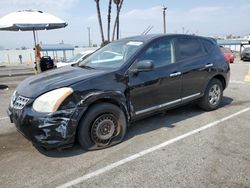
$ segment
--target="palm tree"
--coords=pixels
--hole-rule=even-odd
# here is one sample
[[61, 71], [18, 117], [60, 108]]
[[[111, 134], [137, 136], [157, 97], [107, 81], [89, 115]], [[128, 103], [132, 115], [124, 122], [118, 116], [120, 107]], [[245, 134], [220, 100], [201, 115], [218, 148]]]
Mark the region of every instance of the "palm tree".
[[110, 31], [111, 17], [112, 4], [112, 0], [109, 0], [108, 13], [108, 23], [107, 34], [108, 42], [110, 42]]
[[117, 13], [114, 25], [113, 32], [112, 40], [114, 40], [115, 36], [115, 31], [117, 27], [117, 41], [119, 38], [119, 17], [120, 13], [123, 3], [124, 0], [113, 0], [117, 7]]
[[96, 6], [97, 10], [98, 18], [100, 29], [102, 41], [103, 44], [105, 42], [103, 28], [101, 15], [100, 8], [100, 0], [93, 0], [96, 2]]

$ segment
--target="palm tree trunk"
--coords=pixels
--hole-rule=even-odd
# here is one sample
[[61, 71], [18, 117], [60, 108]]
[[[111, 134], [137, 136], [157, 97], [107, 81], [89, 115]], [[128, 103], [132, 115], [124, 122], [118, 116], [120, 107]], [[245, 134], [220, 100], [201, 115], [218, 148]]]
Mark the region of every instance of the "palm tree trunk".
[[112, 4], [112, 0], [109, 0], [108, 15], [108, 23], [107, 34], [108, 42], [110, 42], [110, 31], [111, 17]]
[[103, 44], [105, 40], [104, 38], [104, 35], [102, 21], [100, 9], [100, 3], [99, 5], [100, 0], [95, 0], [96, 4], [97, 11], [99, 24], [100, 28], [101, 35], [102, 41]]
[[[117, 14], [114, 25], [113, 30], [112, 41], [114, 41], [116, 28], [118, 23], [119, 23], [119, 17], [120, 13], [123, 3], [124, 0], [121, 0], [121, 2], [117, 10]], [[119, 36], [118, 37], [119, 39]]]
[[119, 40], [119, 4], [117, 4], [117, 25], [116, 23], [117, 27], [116, 25], [117, 29], [116, 28], [117, 31], [117, 40]]

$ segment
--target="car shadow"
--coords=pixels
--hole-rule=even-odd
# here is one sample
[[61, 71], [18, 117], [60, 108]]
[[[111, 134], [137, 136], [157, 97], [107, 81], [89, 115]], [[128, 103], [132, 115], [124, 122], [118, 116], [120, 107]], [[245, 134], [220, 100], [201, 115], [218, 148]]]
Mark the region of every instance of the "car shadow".
[[80, 155], [85, 153], [88, 151], [83, 150], [80, 145], [76, 142], [72, 147], [67, 148], [51, 149], [47, 150], [45, 149], [34, 145], [34, 146], [37, 150], [39, 152], [44, 155], [48, 157], [55, 158], [64, 158]]
[[[196, 103], [190, 103], [190, 104], [174, 109], [162, 112], [151, 116], [141, 120], [139, 120], [131, 124], [131, 125], [128, 129], [128, 131], [124, 141], [128, 140], [136, 136], [144, 134], [161, 128], [174, 128], [176, 123], [192, 118], [206, 112], [197, 107]], [[47, 150], [40, 148], [36, 147], [39, 152], [44, 155], [48, 157], [57, 158], [62, 158], [74, 156], [83, 154], [87, 152], [88, 151], [83, 150], [78, 143], [75, 143], [72, 147], [59, 150], [57, 149], [51, 150]], [[219, 108], [230, 105], [233, 101], [233, 99], [228, 97], [223, 97], [222, 102]]]
[[[198, 105], [194, 102], [187, 105], [160, 113], [136, 122], [132, 124], [129, 128], [129, 130], [127, 136], [124, 140], [128, 140], [135, 136], [149, 132], [162, 128], [174, 128], [176, 123], [192, 118], [201, 114], [205, 113], [205, 111], [204, 111], [198, 107]], [[223, 97], [220, 107], [221, 108], [225, 106], [230, 105], [233, 101], [233, 99], [228, 97]]]

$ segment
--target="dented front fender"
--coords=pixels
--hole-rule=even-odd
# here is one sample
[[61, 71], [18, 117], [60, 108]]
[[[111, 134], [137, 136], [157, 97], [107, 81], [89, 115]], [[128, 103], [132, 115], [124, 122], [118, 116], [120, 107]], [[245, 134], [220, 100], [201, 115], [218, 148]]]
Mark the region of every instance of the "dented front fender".
[[93, 91], [95, 92], [91, 92], [84, 96], [81, 96], [81, 101], [80, 103], [81, 107], [88, 107], [97, 102], [110, 102], [115, 104], [119, 106], [124, 112], [127, 118], [128, 123], [130, 119], [129, 108], [128, 110], [127, 99], [125, 95], [125, 94], [119, 91]]

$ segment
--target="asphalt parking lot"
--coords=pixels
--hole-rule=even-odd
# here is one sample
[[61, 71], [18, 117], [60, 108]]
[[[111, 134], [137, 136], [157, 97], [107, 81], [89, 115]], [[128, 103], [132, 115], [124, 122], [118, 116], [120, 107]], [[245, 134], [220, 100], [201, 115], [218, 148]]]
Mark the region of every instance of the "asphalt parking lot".
[[222, 105], [218, 110], [210, 112], [204, 112], [192, 104], [144, 119], [135, 123], [129, 128], [125, 141], [118, 145], [104, 150], [88, 152], [83, 151], [77, 144], [72, 148], [61, 151], [54, 150], [50, 151], [39, 151], [28, 141], [18, 133], [7, 117], [6, 112], [10, 97], [15, 87], [25, 76], [9, 78], [0, 78], [0, 83], [10, 85], [10, 90], [0, 91], [0, 187], [60, 187], [121, 187], [250, 187], [250, 83], [244, 82], [244, 78], [247, 74], [250, 63], [237, 60], [231, 67], [231, 80], [229, 86], [225, 91]]

